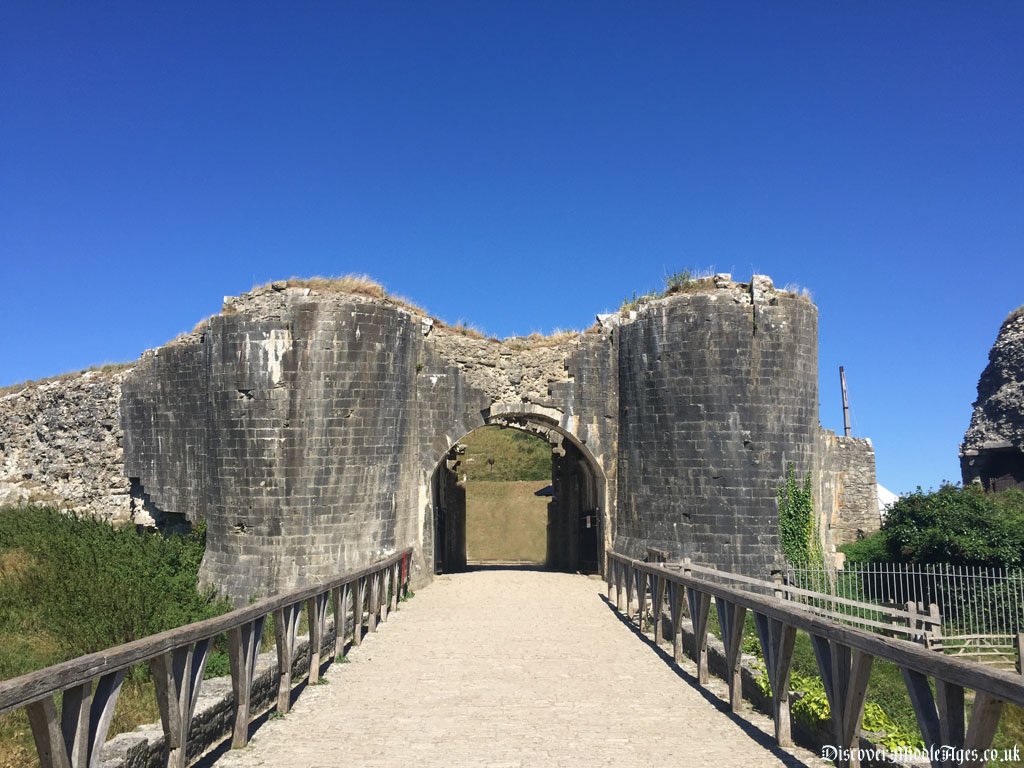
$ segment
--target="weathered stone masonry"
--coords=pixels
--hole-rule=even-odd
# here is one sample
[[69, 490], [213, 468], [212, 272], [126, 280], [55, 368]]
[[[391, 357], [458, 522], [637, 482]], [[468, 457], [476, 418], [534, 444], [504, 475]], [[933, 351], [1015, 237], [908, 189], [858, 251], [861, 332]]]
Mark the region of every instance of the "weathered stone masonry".
[[1010, 314], [1002, 325], [989, 355], [989, 362], [979, 380], [971, 421], [960, 450], [963, 483], [978, 482], [991, 491], [1016, 487], [1024, 489], [1024, 305]]
[[132, 515], [129, 483], [124, 473], [120, 413], [121, 384], [125, 375], [123, 370], [85, 372], [11, 388], [0, 396], [0, 504], [43, 503], [118, 520], [126, 520]]
[[[825, 521], [842, 521], [845, 508], [874, 504], [874, 487], [843, 478], [874, 476], [871, 448], [824, 435], [818, 427], [816, 309], [806, 299], [773, 289], [766, 277], [744, 286], [721, 278], [699, 290], [649, 302], [627, 316], [608, 318], [586, 333], [539, 340], [471, 338], [440, 326], [413, 309], [384, 300], [278, 284], [226, 302], [224, 312], [185, 337], [144, 355], [131, 371], [107, 378], [94, 399], [119, 406], [124, 441], [103, 455], [105, 465], [121, 468], [114, 516], [161, 524], [205, 520], [209, 534], [203, 578], [239, 599], [283, 589], [354, 567], [409, 545], [416, 547], [419, 581], [430, 577], [435, 550], [435, 506], [448, 452], [465, 434], [487, 423], [535, 431], [552, 442], [556, 502], [576, 507], [554, 529], [556, 564], [572, 568], [585, 555], [573, 533], [577, 512], [598, 510], [599, 544], [642, 557], [650, 546], [679, 557], [762, 575], [778, 560], [776, 488], [788, 462], [815, 475]], [[6, 432], [2, 459], [13, 487], [25, 472], [25, 439], [42, 406]], [[77, 444], [84, 427], [73, 419], [61, 426], [68, 444]], [[19, 402], [15, 393], [2, 401], [7, 416]], [[85, 493], [67, 501], [75, 508]]]

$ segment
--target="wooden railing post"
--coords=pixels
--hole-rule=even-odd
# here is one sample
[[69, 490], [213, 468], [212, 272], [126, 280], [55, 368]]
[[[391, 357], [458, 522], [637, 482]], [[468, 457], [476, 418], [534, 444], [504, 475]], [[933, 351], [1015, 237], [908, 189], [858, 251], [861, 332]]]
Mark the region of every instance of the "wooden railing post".
[[928, 617], [925, 622], [924, 629], [924, 638], [926, 646], [932, 650], [943, 651], [941, 622], [942, 618], [937, 604], [930, 602], [929, 607]]
[[235, 715], [231, 748], [245, 747], [249, 739], [248, 731], [249, 725], [252, 687], [263, 629], [266, 617], [261, 617], [253, 621], [234, 628], [228, 631], [228, 645], [232, 682], [232, 687], [235, 703]]
[[317, 684], [319, 679], [323, 639], [326, 633], [326, 623], [327, 605], [329, 597], [329, 592], [325, 592], [310, 598], [306, 600], [307, 620], [309, 628], [309, 648], [308, 655], [309, 659], [308, 684]]
[[390, 588], [389, 571], [386, 569], [379, 573], [380, 589], [378, 602], [379, 602], [380, 619], [381, 623], [386, 622], [390, 607]]
[[61, 710], [58, 717], [55, 697], [51, 695], [27, 705], [26, 710], [36, 747], [41, 768], [88, 768], [98, 763], [99, 753], [106, 739], [125, 674], [125, 669], [103, 676], [96, 682], [94, 691], [92, 681], [68, 689], [64, 692]]
[[163, 728], [168, 747], [168, 768], [184, 768], [188, 761], [188, 733], [198, 698], [211, 641], [207, 638], [190, 645], [178, 648], [153, 658], [150, 663], [157, 694]]
[[632, 615], [632, 606], [635, 587], [635, 579], [633, 573], [633, 567], [629, 564], [625, 564], [626, 597], [626, 616], [629, 617]]
[[755, 611], [754, 616], [767, 674], [772, 694], [774, 727], [776, 742], [781, 746], [789, 746], [793, 743], [791, 730], [789, 692], [789, 683], [796, 632], [795, 628]]
[[684, 590], [676, 581], [668, 580], [668, 597], [673, 636], [673, 658], [676, 663], [680, 662], [682, 658], [682, 634], [681, 619], [683, 610]]
[[334, 655], [336, 659], [341, 659], [344, 655], [347, 621], [347, 613], [350, 589], [350, 584], [344, 584], [334, 588], [332, 592], [333, 608], [335, 620], [335, 636]]
[[905, 608], [908, 613], [908, 619], [907, 617], [908, 626], [911, 631], [910, 637], [917, 640], [927, 646], [927, 639], [922, 631], [919, 635], [918, 630], [921, 625], [916, 601], [906, 601]]
[[740, 604], [716, 598], [715, 603], [725, 651], [728, 673], [728, 680], [730, 695], [730, 705], [733, 712], [737, 713], [742, 710], [742, 643], [745, 623], [746, 607]]
[[698, 682], [702, 685], [707, 685], [709, 678], [707, 651], [708, 620], [710, 609], [710, 596], [691, 587], [686, 588], [695, 640], [696, 654], [696, 662], [698, 669]]
[[301, 603], [296, 603], [277, 610], [274, 614], [274, 624], [279, 674], [277, 708], [279, 714], [287, 714], [290, 708], [292, 673], [298, 621], [301, 610]]
[[648, 577], [647, 573], [639, 568], [634, 568], [634, 575], [635, 589], [637, 594], [638, 608], [638, 615], [637, 624], [641, 633], [644, 633], [648, 588]]
[[664, 640], [663, 631], [663, 610], [665, 595], [665, 579], [660, 576], [653, 577], [654, 584], [654, 588], [652, 596], [652, 602], [655, 642], [656, 644], [660, 644]]
[[616, 577], [616, 606], [619, 611], [628, 613], [627, 606], [625, 574], [625, 566], [621, 561], [615, 560], [614, 565]]
[[365, 577], [360, 577], [353, 583], [353, 644], [358, 647], [361, 643], [363, 632], [363, 608], [365, 600], [366, 590], [366, 581]]
[[369, 595], [367, 611], [368, 615], [368, 631], [371, 633], [376, 632], [378, 620], [379, 602], [379, 582], [377, 574], [373, 574], [368, 577], [369, 585]]
[[398, 612], [401, 599], [401, 591], [402, 587], [401, 574], [401, 564], [396, 562], [392, 569], [393, 598], [394, 604], [394, 610]]

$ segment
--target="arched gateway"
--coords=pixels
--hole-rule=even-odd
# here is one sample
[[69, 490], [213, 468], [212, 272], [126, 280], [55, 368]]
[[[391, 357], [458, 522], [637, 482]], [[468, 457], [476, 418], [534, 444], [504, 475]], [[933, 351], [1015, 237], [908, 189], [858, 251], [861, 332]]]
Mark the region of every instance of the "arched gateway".
[[[547, 541], [545, 564], [549, 568], [573, 572], [596, 573], [603, 571], [603, 554], [609, 542], [604, 536], [608, 529], [606, 476], [597, 459], [578, 438], [560, 424], [562, 411], [526, 403], [495, 403], [482, 415], [486, 425], [519, 430], [543, 438], [552, 448], [552, 500], [548, 506]], [[434, 573], [461, 571], [466, 567], [466, 495], [458, 483], [459, 447], [457, 442], [438, 463], [432, 478], [432, 492], [434, 543]]]
[[[500, 341], [445, 327], [411, 306], [318, 283], [278, 283], [226, 301], [223, 311], [186, 336], [145, 355], [120, 383], [125, 472], [131, 481], [133, 509], [158, 520], [206, 521], [209, 536], [203, 578], [240, 600], [306, 583], [411, 545], [416, 550], [416, 580], [458, 564], [458, 549], [445, 542], [453, 530], [437, 524], [450, 450], [465, 434], [487, 424], [533, 431], [553, 446], [553, 482], [559, 507], [550, 554], [552, 563], [567, 570], [600, 570], [605, 546], [642, 558], [649, 547], [737, 571], [763, 575], [778, 558], [776, 487], [789, 464], [814, 475], [822, 520], [834, 524], [852, 497], [846, 475], [873, 476], [873, 457], [866, 442], [834, 437], [818, 427], [816, 309], [808, 299], [775, 289], [766, 277], [742, 285], [720, 275], [629, 312], [606, 317], [586, 332]], [[576, 535], [589, 519], [593, 536]]]

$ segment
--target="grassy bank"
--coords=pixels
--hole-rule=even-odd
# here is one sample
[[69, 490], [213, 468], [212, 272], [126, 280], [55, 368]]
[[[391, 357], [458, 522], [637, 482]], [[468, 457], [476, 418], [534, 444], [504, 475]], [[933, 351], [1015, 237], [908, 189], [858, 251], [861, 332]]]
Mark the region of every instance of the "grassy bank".
[[[7, 679], [71, 658], [223, 613], [231, 607], [211, 594], [197, 591], [197, 576], [206, 543], [202, 528], [187, 536], [164, 537], [155, 533], [139, 533], [131, 526], [116, 528], [105, 522], [71, 516], [43, 507], [0, 508], [0, 679]], [[130, 672], [117, 705], [111, 735], [160, 718], [147, 668], [139, 667]], [[36, 764], [31, 734], [23, 711], [0, 715], [0, 768], [17, 768]], [[226, 673], [229, 666], [224, 652], [215, 652], [208, 663], [207, 676]]]

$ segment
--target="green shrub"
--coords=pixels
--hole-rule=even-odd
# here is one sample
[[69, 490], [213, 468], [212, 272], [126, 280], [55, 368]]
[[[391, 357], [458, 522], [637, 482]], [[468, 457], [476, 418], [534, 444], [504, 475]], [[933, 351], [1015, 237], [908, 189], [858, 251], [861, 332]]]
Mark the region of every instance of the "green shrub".
[[841, 545], [838, 549], [845, 554], [848, 562], [855, 563], [861, 563], [884, 562], [888, 560], [888, 552], [886, 546], [886, 538], [882, 532], [878, 531], [864, 538], [852, 543]]
[[[72, 658], [223, 613], [232, 607], [209, 591], [197, 592], [197, 577], [205, 546], [205, 530], [202, 525], [186, 536], [137, 531], [131, 526], [116, 527], [101, 520], [66, 514], [42, 506], [0, 510], [0, 555], [20, 558], [21, 565], [0, 579], [0, 632], [4, 637], [46, 634], [58, 647], [61, 658]], [[34, 659], [6, 659], [0, 676], [19, 675], [38, 663]]]
[[1024, 492], [1017, 490], [989, 493], [974, 485], [963, 487], [946, 483], [936, 491], [926, 493], [920, 489], [899, 499], [891, 508], [882, 529], [887, 559], [891, 561], [924, 564], [942, 563], [991, 567], [1024, 567]]

